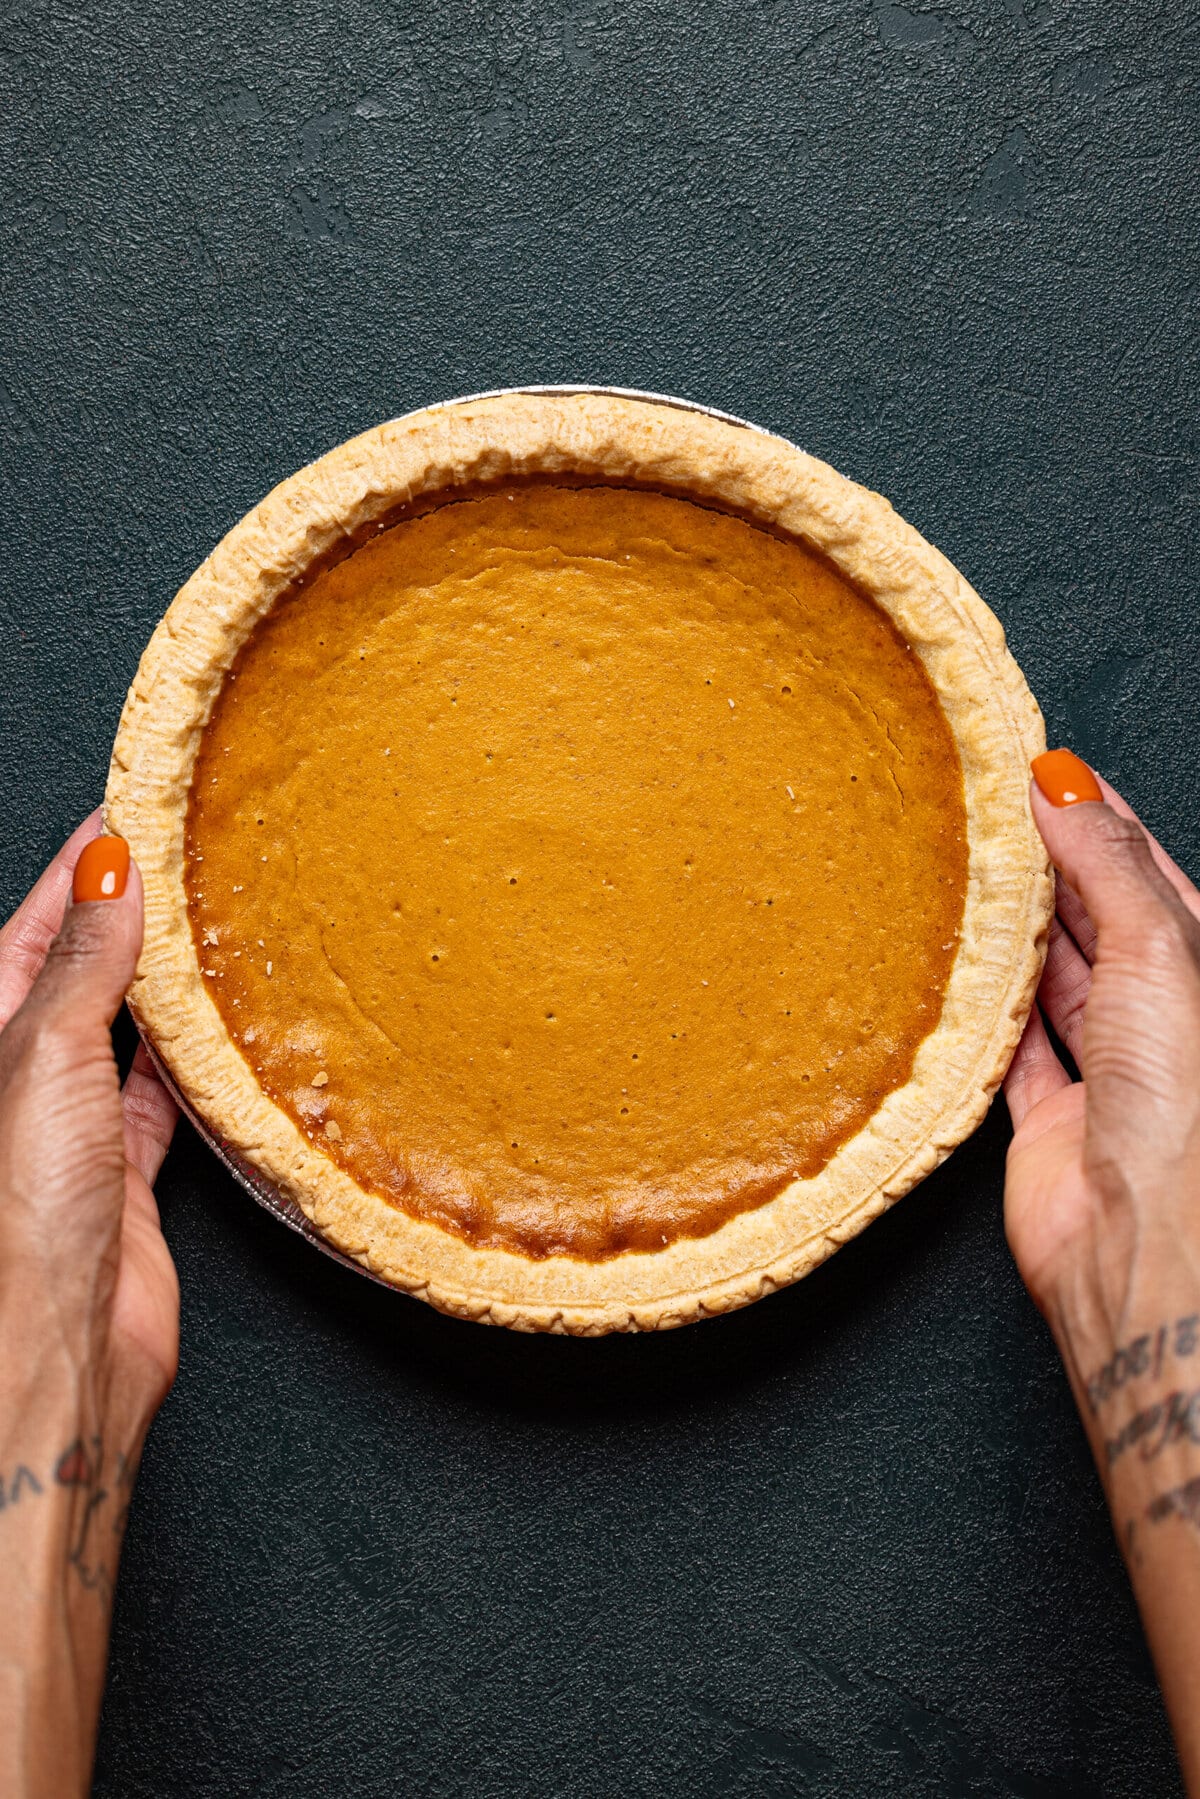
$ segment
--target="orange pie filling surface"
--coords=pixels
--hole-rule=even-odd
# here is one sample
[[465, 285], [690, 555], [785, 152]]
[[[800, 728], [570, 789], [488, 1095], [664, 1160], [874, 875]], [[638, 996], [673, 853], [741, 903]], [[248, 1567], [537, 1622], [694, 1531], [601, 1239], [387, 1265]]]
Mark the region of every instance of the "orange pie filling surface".
[[923, 664], [882, 611], [803, 545], [685, 499], [629, 488], [542, 484], [457, 499], [393, 525], [280, 600], [241, 649], [201, 739], [188, 814], [185, 875], [197, 956], [225, 1026], [268, 1095], [366, 1190], [479, 1246], [594, 1260], [702, 1235], [820, 1169], [910, 1075], [916, 1049], [939, 1020], [967, 892], [967, 830], [957, 748]]

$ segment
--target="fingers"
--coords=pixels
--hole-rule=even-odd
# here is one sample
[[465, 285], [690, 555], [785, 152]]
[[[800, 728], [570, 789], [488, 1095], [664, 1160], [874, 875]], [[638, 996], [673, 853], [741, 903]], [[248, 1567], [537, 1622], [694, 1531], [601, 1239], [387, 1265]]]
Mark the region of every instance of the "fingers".
[[[1195, 923], [1178, 893], [1154, 859], [1145, 831], [1132, 816], [1120, 813], [1101, 799], [1059, 806], [1051, 804], [1035, 783], [1031, 791], [1034, 816], [1050, 855], [1089, 918], [1096, 934], [1109, 939], [1113, 949], [1141, 953], [1152, 937], [1161, 936], [1164, 924]], [[1079, 933], [1088, 942], [1087, 928], [1076, 916]]]
[[145, 1046], [140, 1044], [124, 1086], [123, 1104], [126, 1159], [142, 1176], [148, 1186], [152, 1187], [171, 1142], [179, 1110], [159, 1078]]
[[1035, 1004], [1004, 1081], [1004, 1092], [1014, 1130], [1019, 1129], [1033, 1108], [1062, 1088], [1071, 1085], [1070, 1078], [1054, 1052], [1040, 1012]]
[[[122, 893], [110, 895], [120, 881], [119, 857], [98, 857], [99, 866], [80, 868], [81, 896], [67, 906], [83, 849], [101, 835], [99, 809], [74, 832], [0, 934], [0, 1029], [24, 1003], [30, 1018], [56, 1013], [71, 1027], [86, 1034], [88, 1027], [108, 1028], [133, 975], [141, 943], [142, 899], [139, 872], [130, 864]], [[126, 1159], [152, 1186], [172, 1138], [178, 1110], [157, 1075], [144, 1047], [140, 1046], [121, 1095]]]
[[1079, 896], [1059, 874], [1056, 879], [1056, 910], [1057, 916], [1089, 964], [1094, 961], [1096, 945], [1096, 930]]
[[[1200, 1060], [1200, 922], [1167, 872], [1155, 857], [1146, 833], [1129, 812], [1112, 807], [1089, 769], [1066, 750], [1036, 758], [1031, 804], [1046, 845], [1067, 886], [1048, 952], [1043, 1003], [1074, 1056], [1088, 1085], [1084, 1151], [1093, 1169], [1153, 1171], [1154, 1178], [1179, 1186], [1197, 1130], [1195, 1070]], [[1065, 913], [1079, 941], [1073, 944], [1062, 920]]]
[[0, 1135], [3, 1139], [6, 1230], [39, 1246], [43, 1265], [64, 1281], [73, 1268], [88, 1285], [88, 1310], [106, 1303], [119, 1266], [116, 1252], [128, 1173], [123, 1137], [121, 1097], [109, 1028], [135, 971], [142, 938], [142, 885], [123, 840], [96, 836], [81, 850], [72, 877], [72, 896], [59, 931], [25, 1000], [0, 1034]]
[[[21, 1011], [30, 1020], [55, 1018], [82, 1040], [97, 1028], [107, 1032], [134, 975], [142, 938], [143, 916], [142, 884], [136, 865], [129, 863], [123, 890], [103, 898], [74, 898]], [[85, 892], [101, 892], [108, 877], [93, 866], [93, 878], [85, 884]], [[74, 877], [77, 889], [84, 864], [80, 864]]]
[[24, 1001], [40, 971], [59, 929], [71, 889], [73, 870], [84, 845], [101, 832], [101, 814], [98, 808], [73, 832], [9, 920], [0, 929], [0, 1029]]
[[1085, 1007], [1091, 987], [1091, 966], [1070, 934], [1056, 917], [1051, 923], [1046, 961], [1038, 992], [1038, 1001], [1046, 1017], [1078, 1066], [1082, 1061], [1083, 1024]]
[[[1114, 812], [1126, 819], [1135, 821], [1143, 831], [1152, 860], [1193, 916], [1200, 920], [1200, 892], [1141, 822], [1131, 807], [1103, 777], [1096, 776], [1103, 797]], [[1057, 881], [1056, 908], [1059, 918], [1089, 964], [1095, 960], [1096, 930], [1085, 906], [1077, 893], [1060, 874]]]

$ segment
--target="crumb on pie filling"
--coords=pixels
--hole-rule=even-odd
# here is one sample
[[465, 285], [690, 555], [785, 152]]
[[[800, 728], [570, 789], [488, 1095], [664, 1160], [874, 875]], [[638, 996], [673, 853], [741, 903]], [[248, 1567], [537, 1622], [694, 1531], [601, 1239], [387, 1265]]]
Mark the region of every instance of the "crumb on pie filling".
[[964, 912], [968, 850], [962, 772], [954, 739], [924, 665], [882, 610], [803, 543], [663, 491], [548, 481], [454, 498], [391, 524], [284, 595], [251, 633], [226, 677], [200, 741], [187, 815], [185, 877], [194, 941], [210, 996], [264, 1092], [367, 1191], [478, 1246], [595, 1261], [703, 1235], [820, 1170], [911, 1074], [915, 1051], [938, 1022]]

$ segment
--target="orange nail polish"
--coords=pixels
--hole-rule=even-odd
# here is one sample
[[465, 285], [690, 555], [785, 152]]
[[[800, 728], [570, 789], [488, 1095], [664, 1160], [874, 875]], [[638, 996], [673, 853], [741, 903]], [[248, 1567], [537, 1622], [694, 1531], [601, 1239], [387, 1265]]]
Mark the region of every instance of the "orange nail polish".
[[88, 842], [75, 865], [73, 881], [73, 897], [75, 902], [88, 902], [120, 898], [125, 891], [130, 861], [129, 846], [124, 838], [114, 835], [103, 835]]
[[1032, 760], [1032, 772], [1038, 787], [1047, 800], [1056, 807], [1064, 807], [1080, 802], [1095, 802], [1103, 800], [1103, 794], [1095, 775], [1087, 764], [1067, 748], [1046, 751]]

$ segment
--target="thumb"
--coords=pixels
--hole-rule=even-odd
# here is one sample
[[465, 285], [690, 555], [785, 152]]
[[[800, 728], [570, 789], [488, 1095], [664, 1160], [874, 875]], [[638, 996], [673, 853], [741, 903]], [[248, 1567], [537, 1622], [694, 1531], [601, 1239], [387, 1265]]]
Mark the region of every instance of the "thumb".
[[1094, 925], [1102, 949], [1144, 953], [1153, 942], [1179, 927], [1188, 935], [1194, 921], [1154, 861], [1147, 835], [1136, 820], [1119, 814], [1105, 802], [1099, 783], [1089, 766], [1067, 749], [1058, 749], [1039, 755], [1032, 763], [1034, 782], [1031, 795], [1034, 817], [1053, 862], [1082, 901]]
[[27, 1018], [61, 1018], [76, 1034], [87, 1035], [92, 1028], [107, 1031], [132, 980], [141, 946], [143, 924], [141, 879], [124, 838], [104, 834], [85, 845], [74, 870], [72, 900], [61, 929], [22, 1009]]
[[82, 1281], [91, 1282], [96, 1268], [114, 1279], [113, 1245], [118, 1241], [125, 1187], [125, 1160], [119, 1080], [109, 1030], [135, 969], [142, 939], [142, 886], [123, 838], [95, 838], [84, 848], [74, 871], [72, 904], [28, 996], [0, 1035], [0, 1138], [5, 1196], [5, 1255], [55, 1261], [60, 1269], [75, 1265]]

